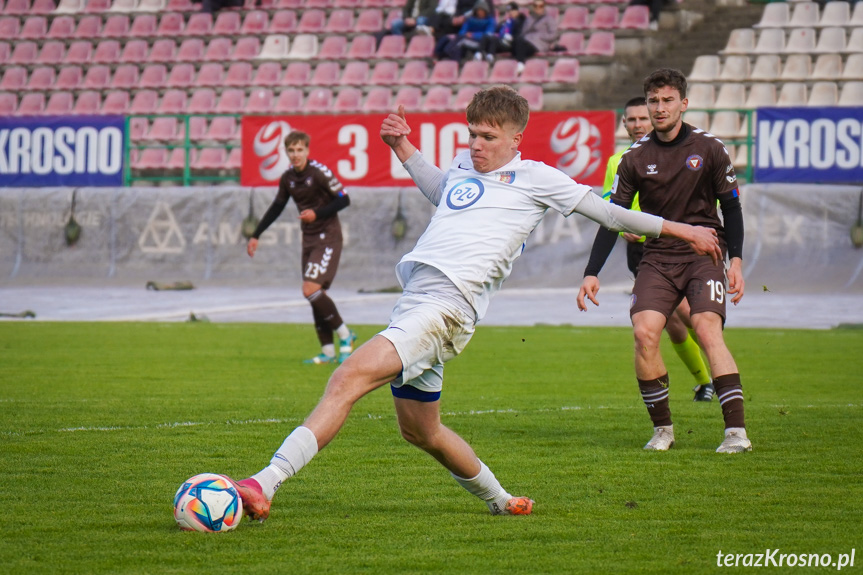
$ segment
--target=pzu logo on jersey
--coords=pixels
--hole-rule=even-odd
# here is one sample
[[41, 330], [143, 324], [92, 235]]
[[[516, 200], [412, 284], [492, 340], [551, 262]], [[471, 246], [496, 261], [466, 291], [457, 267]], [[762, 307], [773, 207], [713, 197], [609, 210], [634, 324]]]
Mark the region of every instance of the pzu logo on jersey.
[[484, 193], [484, 187], [481, 181], [474, 178], [470, 178], [456, 184], [456, 185], [449, 190], [446, 201], [448, 207], [455, 210], [465, 209], [476, 203]]

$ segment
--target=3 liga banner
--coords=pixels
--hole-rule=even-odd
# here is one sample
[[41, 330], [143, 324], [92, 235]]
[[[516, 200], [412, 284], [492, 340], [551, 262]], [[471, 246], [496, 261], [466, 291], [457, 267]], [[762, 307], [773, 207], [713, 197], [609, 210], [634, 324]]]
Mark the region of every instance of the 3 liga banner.
[[757, 110], [757, 133], [754, 169], [754, 179], [758, 182], [815, 183], [863, 183], [863, 108], [841, 107], [828, 108], [811, 107], [807, 108], [766, 108]]
[[[311, 158], [328, 166], [346, 186], [412, 186], [411, 179], [391, 150], [379, 138], [382, 115], [336, 115], [332, 116], [247, 116], [242, 119], [242, 159], [241, 184], [245, 186], [273, 186], [290, 166], [283, 143], [285, 137], [291, 130], [300, 130], [311, 135]], [[611, 111], [594, 112], [536, 112], [531, 114], [529, 125], [520, 148], [523, 158], [540, 161], [559, 169], [580, 183], [602, 186], [607, 158], [614, 153], [615, 114]], [[412, 114], [407, 118], [412, 129], [410, 138], [428, 160], [446, 171], [457, 152], [468, 148], [468, 131], [463, 112], [436, 114]]]
[[121, 116], [47, 116], [43, 117], [0, 117], [0, 187], [89, 186], [123, 186], [123, 172], [125, 119]]

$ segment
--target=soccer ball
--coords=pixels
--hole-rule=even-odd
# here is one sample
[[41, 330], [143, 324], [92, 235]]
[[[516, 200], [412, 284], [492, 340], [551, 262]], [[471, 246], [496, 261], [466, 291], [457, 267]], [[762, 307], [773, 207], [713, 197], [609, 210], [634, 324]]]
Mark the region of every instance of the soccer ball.
[[241, 496], [229, 480], [223, 475], [208, 473], [202, 473], [194, 476], [184, 482], [174, 496], [174, 516], [180, 529], [188, 531], [213, 532], [223, 532], [235, 529], [240, 523], [243, 516]]

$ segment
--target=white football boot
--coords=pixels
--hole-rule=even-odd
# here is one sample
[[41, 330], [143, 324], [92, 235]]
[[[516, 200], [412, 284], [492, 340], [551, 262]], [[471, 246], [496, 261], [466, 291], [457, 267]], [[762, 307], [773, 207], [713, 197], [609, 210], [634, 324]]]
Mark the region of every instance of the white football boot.
[[662, 426], [654, 427], [654, 434], [650, 441], [644, 446], [644, 450], [661, 451], [668, 451], [675, 443], [674, 438], [673, 425], [668, 426]]
[[722, 443], [716, 450], [717, 453], [740, 453], [753, 450], [751, 442], [747, 437], [745, 428], [729, 428], [725, 430], [725, 437]]

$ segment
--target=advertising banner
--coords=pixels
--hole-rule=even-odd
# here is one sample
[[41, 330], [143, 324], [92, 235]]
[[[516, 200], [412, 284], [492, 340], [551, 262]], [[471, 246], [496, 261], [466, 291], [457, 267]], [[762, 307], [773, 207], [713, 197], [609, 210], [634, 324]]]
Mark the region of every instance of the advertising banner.
[[[241, 184], [245, 186], [274, 186], [290, 164], [283, 145], [284, 138], [290, 131], [299, 130], [311, 135], [311, 158], [329, 167], [347, 187], [410, 186], [412, 181], [388, 146], [379, 137], [382, 115], [339, 115], [335, 116], [247, 116], [242, 119], [242, 159]], [[524, 159], [542, 161], [563, 171], [581, 184], [602, 185], [607, 158], [614, 153], [615, 114], [611, 111], [593, 112], [533, 112], [520, 149]], [[411, 140], [429, 161], [446, 171], [456, 153], [468, 148], [468, 130], [463, 112], [435, 114], [410, 114], [407, 119], [412, 129]]]
[[757, 110], [757, 131], [754, 173], [754, 181], [761, 182], [808, 183], [863, 183], [863, 108], [840, 107], [831, 108], [811, 107], [807, 108], [766, 108]]
[[53, 186], [119, 186], [123, 185], [124, 131], [124, 118], [120, 116], [46, 116], [42, 117], [0, 117], [0, 186], [38, 187]]

